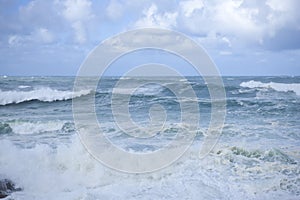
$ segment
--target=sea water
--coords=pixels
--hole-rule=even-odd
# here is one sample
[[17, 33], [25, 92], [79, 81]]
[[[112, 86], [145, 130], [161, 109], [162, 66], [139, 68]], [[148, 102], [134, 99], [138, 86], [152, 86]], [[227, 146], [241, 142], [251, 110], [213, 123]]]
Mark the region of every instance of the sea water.
[[[143, 174], [131, 174], [113, 170], [94, 159], [85, 148], [76, 132], [72, 111], [72, 98], [80, 99], [84, 102], [89, 95], [95, 95], [95, 108], [99, 123], [105, 135], [112, 143], [125, 151], [135, 153], [150, 153], [162, 148], [180, 132], [186, 130], [180, 122], [180, 105], [176, 95], [169, 90], [167, 85], [151, 84], [143, 85], [132, 93], [128, 107], [132, 120], [141, 124], [149, 122], [149, 110], [152, 105], [159, 104], [165, 108], [167, 116], [166, 124], [157, 136], [144, 140], [133, 139], [120, 130], [115, 123], [111, 107], [111, 100], [113, 89], [120, 77], [103, 77], [95, 91], [90, 90], [88, 86], [79, 91], [73, 92], [74, 77], [5, 77], [0, 77], [0, 177], [12, 179], [23, 191], [12, 193], [8, 198], [17, 199], [166, 199], [300, 199], [300, 77], [223, 77], [226, 94], [226, 118], [221, 135], [215, 148], [204, 159], [199, 159], [199, 151], [205, 137], [211, 114], [211, 101], [205, 81], [200, 77], [188, 77], [184, 81], [191, 85], [198, 98], [186, 100], [196, 102], [199, 106], [200, 121], [197, 130], [188, 130], [196, 134], [195, 140], [187, 152], [178, 160], [171, 165], [155, 172]], [[144, 78], [125, 78], [126, 88]], [[128, 94], [125, 88], [113, 91], [120, 94]], [[180, 92], [181, 88], [180, 80], [177, 86]]]

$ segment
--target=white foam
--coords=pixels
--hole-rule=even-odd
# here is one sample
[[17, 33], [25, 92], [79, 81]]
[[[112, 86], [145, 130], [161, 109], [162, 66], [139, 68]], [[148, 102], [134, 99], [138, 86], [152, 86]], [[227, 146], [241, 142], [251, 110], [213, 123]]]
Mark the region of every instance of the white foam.
[[134, 94], [139, 95], [156, 95], [164, 89], [161, 86], [157, 85], [147, 85], [147, 88], [146, 86], [142, 86], [137, 88], [115, 88], [113, 89], [113, 93], [117, 94], [132, 95]]
[[24, 188], [24, 192], [21, 192], [12, 194], [12, 199], [81, 199], [80, 197], [86, 193], [86, 188], [98, 186], [99, 182], [105, 184], [102, 175], [103, 170], [101, 165], [97, 164], [95, 160], [90, 157], [81, 144], [79, 140], [77, 140], [70, 146], [64, 145], [60, 145], [56, 150], [52, 149], [47, 145], [38, 145], [32, 149], [21, 149], [14, 145], [10, 142], [3, 140], [0, 143], [0, 171], [8, 177], [16, 182], [17, 185]]
[[298, 83], [289, 83], [291, 84], [283, 83], [274, 83], [276, 82], [263, 83], [259, 81], [256, 81], [252, 80], [247, 82], [243, 82], [239, 85], [242, 87], [251, 88], [265, 88], [269, 89], [270, 88], [277, 91], [282, 92], [288, 92], [290, 91], [295, 93], [298, 95], [300, 95], [300, 84]]
[[[105, 167], [92, 158], [83, 147], [78, 138], [73, 138], [73, 142], [69, 145], [61, 144], [55, 150], [44, 144], [40, 144], [31, 149], [22, 149], [6, 140], [0, 140], [0, 171], [7, 177], [16, 182], [18, 186], [25, 189], [21, 192], [12, 193], [11, 198], [16, 199], [93, 199], [134, 199], [138, 197], [141, 199], [156, 199], [162, 197], [166, 199], [173, 197], [194, 199], [197, 197], [205, 199], [219, 199], [223, 196], [218, 187], [218, 182], [211, 180], [209, 176], [205, 175], [206, 172], [201, 170], [195, 171], [189, 167], [180, 165], [176, 165], [160, 172], [141, 175], [133, 174], [120, 173]], [[181, 181], [185, 182], [189, 187], [182, 187]], [[188, 162], [185, 164], [194, 164]]]
[[74, 93], [73, 91], [62, 91], [53, 89], [46, 87], [48, 88], [33, 89], [35, 90], [27, 91], [1, 91], [0, 89], [0, 105], [5, 105], [15, 103], [19, 103], [33, 100], [37, 100], [45, 102], [49, 102], [67, 100], [85, 95], [89, 94], [92, 91], [88, 90], [82, 90]]
[[29, 88], [32, 86], [25, 85], [21, 85], [17, 87], [21, 89]]
[[[278, 182], [272, 180], [262, 181], [266, 177], [274, 177], [274, 173], [278, 174], [278, 162], [275, 168], [262, 162], [258, 166], [263, 173], [255, 173], [257, 168], [256, 165], [250, 167], [249, 172], [248, 157], [233, 154], [231, 150], [226, 148], [219, 154], [213, 154], [201, 160], [198, 157], [198, 145], [192, 146], [192, 152], [172, 165], [162, 170], [153, 173], [141, 174], [129, 174], [117, 172], [105, 167], [92, 158], [87, 152], [81, 143], [78, 137], [74, 137], [71, 144], [59, 144], [55, 150], [44, 144], [38, 144], [33, 149], [21, 148], [6, 140], [0, 140], [0, 172], [23, 188], [23, 192], [16, 192], [11, 195], [11, 199], [59, 199], [161, 199], [237, 199], [241, 197], [245, 199], [255, 199], [263, 195], [268, 199], [272, 197], [272, 193], [268, 193], [269, 189], [276, 188], [275, 194], [281, 193]], [[236, 160], [242, 162], [229, 162], [232, 157]], [[253, 176], [260, 179], [253, 179]], [[284, 195], [289, 195], [285, 191]], [[297, 168], [297, 165], [291, 167]], [[282, 166], [284, 169], [288, 166]]]
[[19, 134], [35, 134], [44, 132], [57, 131], [61, 130], [64, 124], [64, 122], [62, 121], [56, 121], [38, 122], [34, 122], [36, 123], [30, 122], [23, 122], [15, 121], [17, 122], [9, 123], [9, 124], [12, 129], [14, 133]]
[[[132, 199], [137, 196], [143, 199], [148, 199], [162, 196], [166, 198], [175, 191], [177, 193], [173, 195], [179, 195], [181, 199], [188, 195], [188, 197], [195, 197], [200, 195], [200, 197], [215, 196], [211, 199], [221, 198], [219, 192], [214, 186], [208, 186], [209, 177], [199, 177], [199, 181], [190, 180], [189, 184], [194, 184], [194, 187], [189, 187], [188, 191], [182, 188], [180, 184], [176, 184], [178, 179], [189, 181], [191, 174], [196, 173], [196, 171], [186, 174], [180, 173], [174, 173], [184, 166], [175, 165], [167, 170], [158, 173], [141, 175], [121, 173], [104, 167], [90, 156], [80, 142], [79, 138], [75, 137], [70, 145], [62, 144], [58, 145], [57, 149], [53, 149], [49, 146], [44, 144], [40, 144], [31, 149], [22, 149], [6, 140], [0, 140], [0, 171], [19, 185], [25, 191], [11, 194], [13, 199], [108, 199], [118, 199], [123, 198], [128, 199]], [[181, 172], [187, 172], [184, 167]]]

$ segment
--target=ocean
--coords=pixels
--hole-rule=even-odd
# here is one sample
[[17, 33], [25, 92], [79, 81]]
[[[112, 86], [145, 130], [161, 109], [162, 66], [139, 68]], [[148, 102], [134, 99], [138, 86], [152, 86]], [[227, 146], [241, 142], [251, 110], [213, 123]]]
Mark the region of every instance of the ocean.
[[[300, 77], [281, 76], [277, 77], [222, 77], [226, 93], [226, 116], [222, 132], [214, 149], [204, 158], [199, 159], [199, 151], [204, 140], [211, 116], [211, 101], [207, 85], [201, 77], [186, 77], [185, 82], [192, 87], [196, 95], [196, 99], [191, 99], [187, 96], [180, 97], [199, 105], [200, 122], [196, 127], [181, 123], [181, 107], [176, 95], [169, 90], [167, 84], [144, 84], [131, 94], [128, 109], [131, 119], [138, 124], [146, 124], [150, 121], [149, 110], [153, 105], [160, 105], [166, 110], [166, 122], [163, 128], [149, 138], [140, 139], [126, 134], [116, 125], [111, 107], [112, 91], [120, 77], [103, 77], [99, 83], [96, 91], [91, 90], [87, 78], [86, 88], [74, 92], [73, 88], [75, 77], [12, 77], [2, 76], [0, 82], [0, 177], [12, 180], [22, 191], [15, 192], [6, 198], [18, 200], [65, 199], [173, 199], [300, 199]], [[133, 154], [150, 154], [162, 148], [176, 137], [177, 133], [194, 132], [195, 138], [189, 149], [174, 163], [154, 172], [144, 173], [127, 173], [112, 169], [94, 158], [85, 147], [77, 133], [72, 110], [72, 100], [80, 100], [84, 104], [90, 95], [95, 95], [95, 113], [105, 136], [117, 147]], [[124, 79], [127, 88], [145, 78], [137, 77]], [[128, 89], [113, 91], [120, 95], [128, 93]], [[177, 84], [177, 90], [182, 91], [181, 84]], [[118, 103], [122, 105], [122, 97]]]

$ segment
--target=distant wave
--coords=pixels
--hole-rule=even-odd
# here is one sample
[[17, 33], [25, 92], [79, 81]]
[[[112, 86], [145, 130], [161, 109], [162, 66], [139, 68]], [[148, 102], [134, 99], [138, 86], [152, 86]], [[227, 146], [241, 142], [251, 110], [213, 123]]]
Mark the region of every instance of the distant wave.
[[156, 95], [163, 91], [164, 88], [163, 87], [159, 85], [155, 85], [147, 84], [148, 85], [136, 88], [114, 88], [112, 92], [116, 94], [133, 95], [144, 95], [149, 96]]
[[21, 89], [29, 88], [32, 86], [25, 85], [21, 85], [17, 87]]
[[77, 92], [69, 91], [62, 91], [49, 88], [39, 88], [41, 89], [36, 89], [29, 91], [1, 91], [0, 89], [0, 105], [16, 104], [18, 103], [35, 100], [46, 102], [60, 101], [67, 100], [78, 97], [90, 94], [92, 90], [82, 90]]
[[282, 92], [286, 92], [290, 91], [295, 93], [300, 96], [300, 84], [298, 83], [288, 83], [290, 84], [284, 83], [274, 83], [276, 82], [263, 83], [259, 81], [257, 81], [252, 80], [247, 82], [243, 82], [239, 85], [242, 87], [251, 88], [270, 88], [274, 90]]

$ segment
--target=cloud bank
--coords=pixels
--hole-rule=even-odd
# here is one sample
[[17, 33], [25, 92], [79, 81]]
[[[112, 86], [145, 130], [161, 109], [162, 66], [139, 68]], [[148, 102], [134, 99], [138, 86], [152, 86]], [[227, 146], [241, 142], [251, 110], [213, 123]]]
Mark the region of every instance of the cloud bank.
[[[74, 74], [80, 63], [91, 49], [104, 39], [121, 31], [131, 30], [135, 28], [152, 27], [166, 28], [182, 32], [187, 35], [206, 48], [225, 74], [233, 71], [229, 66], [247, 65], [247, 67], [264, 66], [268, 69], [273, 69], [279, 73], [283, 71], [278, 64], [291, 66], [289, 74], [300, 74], [299, 64], [300, 46], [300, 12], [298, 12], [300, 1], [296, 0], [226, 0], [222, 1], [212, 0], [195, 0], [175, 1], [163, 0], [159, 1], [141, 0], [134, 0], [130, 1], [118, 0], [93, 1], [89, 0], [57, 0], [53, 1], [33, 0], [21, 2], [4, 0], [0, 2], [0, 49], [1, 73], [13, 73], [23, 65], [29, 65], [35, 68], [42, 64], [51, 71], [58, 70], [57, 66], [66, 67], [66, 73]], [[285, 62], [276, 62], [279, 53]], [[52, 58], [56, 58], [55, 63]]]

